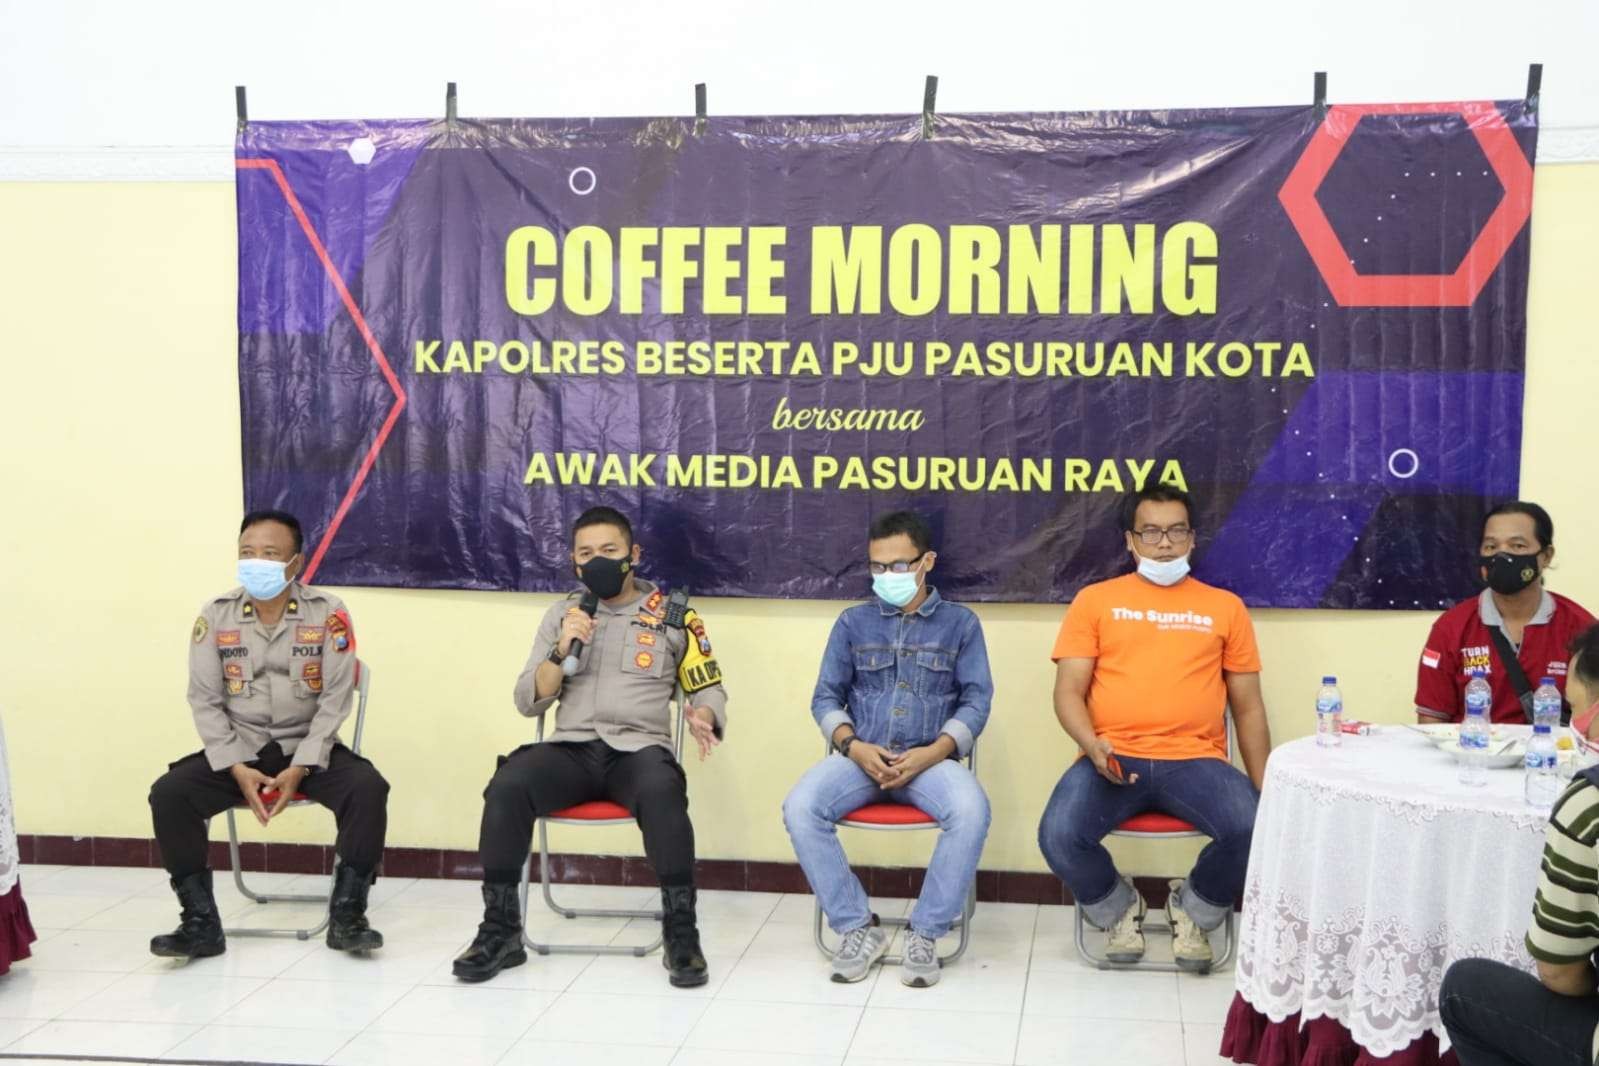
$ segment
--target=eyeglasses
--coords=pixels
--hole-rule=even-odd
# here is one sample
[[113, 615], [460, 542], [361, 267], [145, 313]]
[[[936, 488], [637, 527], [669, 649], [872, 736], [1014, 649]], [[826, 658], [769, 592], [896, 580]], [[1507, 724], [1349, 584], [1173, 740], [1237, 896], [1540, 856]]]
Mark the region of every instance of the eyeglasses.
[[1163, 537], [1169, 538], [1173, 546], [1180, 546], [1187, 543], [1193, 537], [1193, 529], [1184, 524], [1165, 528], [1155, 527], [1145, 527], [1136, 531], [1137, 536], [1143, 544], [1150, 546], [1158, 545]]
[[879, 575], [890, 572], [900, 574], [910, 572], [918, 568], [925, 555], [908, 561], [903, 560], [885, 564], [876, 562], [869, 562], [870, 574]]

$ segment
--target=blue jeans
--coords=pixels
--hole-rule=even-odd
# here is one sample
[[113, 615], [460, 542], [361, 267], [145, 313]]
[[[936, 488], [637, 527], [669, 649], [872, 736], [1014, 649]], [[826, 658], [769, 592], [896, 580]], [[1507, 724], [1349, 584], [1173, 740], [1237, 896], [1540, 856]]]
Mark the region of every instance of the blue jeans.
[[975, 874], [990, 822], [990, 805], [981, 785], [964, 765], [948, 759], [928, 768], [900, 789], [885, 792], [853, 761], [834, 753], [807, 771], [784, 800], [783, 817], [797, 857], [833, 931], [842, 935], [868, 924], [871, 918], [867, 894], [850, 867], [836, 832], [836, 821], [867, 803], [895, 802], [912, 804], [937, 820], [941, 830], [909, 925], [917, 932], [933, 940], [947, 933], [962, 911]]
[[1039, 844], [1049, 866], [1065, 883], [1090, 923], [1103, 930], [1115, 922], [1133, 903], [1135, 893], [1119, 875], [1102, 839], [1124, 821], [1137, 814], [1156, 810], [1183, 819], [1210, 838], [1181, 889], [1177, 903], [1203, 931], [1218, 927], [1242, 892], [1259, 795], [1246, 775], [1221, 759], [1151, 760], [1120, 756], [1124, 773], [1139, 776], [1134, 785], [1115, 785], [1100, 775], [1088, 757], [1080, 758], [1062, 777], [1048, 802], [1039, 827]]
[[1462, 1066], [1591, 1066], [1593, 1037], [1599, 1021], [1599, 999], [1594, 996], [1566, 996], [1545, 988], [1537, 978], [1498, 962], [1485, 959], [1463, 959], [1448, 967], [1439, 994], [1439, 1014]]

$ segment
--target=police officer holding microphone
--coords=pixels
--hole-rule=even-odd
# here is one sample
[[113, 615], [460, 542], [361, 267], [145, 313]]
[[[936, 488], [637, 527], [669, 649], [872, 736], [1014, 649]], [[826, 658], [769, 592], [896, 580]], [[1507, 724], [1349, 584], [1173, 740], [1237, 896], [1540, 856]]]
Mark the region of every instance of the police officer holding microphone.
[[608, 799], [628, 809], [642, 829], [645, 850], [661, 884], [665, 966], [674, 987], [695, 987], [709, 980], [697, 932], [693, 826], [689, 818], [685, 775], [674, 754], [671, 736], [672, 698], [680, 687], [686, 704], [685, 722], [703, 760], [722, 741], [727, 698], [703, 623], [680, 594], [669, 597], [634, 573], [642, 553], [626, 517], [610, 507], [592, 507], [574, 525], [572, 559], [583, 587], [552, 607], [544, 616], [514, 691], [515, 706], [526, 717], [539, 717], [559, 700], [556, 728], [543, 742], [525, 745], [503, 759], [485, 791], [480, 840], [485, 915], [473, 943], [454, 962], [453, 971], [462, 981], [479, 982], [526, 961], [519, 898], [521, 868], [529, 855], [535, 819], [579, 803]]

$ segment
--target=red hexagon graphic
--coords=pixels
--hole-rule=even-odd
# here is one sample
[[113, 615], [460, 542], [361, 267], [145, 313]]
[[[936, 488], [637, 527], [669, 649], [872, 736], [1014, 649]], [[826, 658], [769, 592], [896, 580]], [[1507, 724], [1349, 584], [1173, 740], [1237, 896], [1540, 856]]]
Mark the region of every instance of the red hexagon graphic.
[[396, 398], [375, 438], [366, 452], [327, 529], [300, 577], [303, 582], [310, 583], [370, 472], [378, 454], [393, 430], [407, 402], [406, 393], [370, 328], [360, 308], [345, 284], [277, 161], [269, 158], [236, 158], [236, 170], [262, 170], [269, 174], [280, 191], [392, 392]]
[[[1412, 307], [1464, 307], [1474, 301], [1531, 215], [1533, 170], [1496, 105], [1490, 101], [1419, 104], [1338, 105], [1331, 108], [1280, 190], [1279, 200], [1339, 306]], [[1367, 115], [1458, 114], [1463, 118], [1504, 189], [1504, 195], [1452, 275], [1367, 275], [1357, 272], [1347, 252], [1316, 199], [1317, 190], [1361, 119]]]

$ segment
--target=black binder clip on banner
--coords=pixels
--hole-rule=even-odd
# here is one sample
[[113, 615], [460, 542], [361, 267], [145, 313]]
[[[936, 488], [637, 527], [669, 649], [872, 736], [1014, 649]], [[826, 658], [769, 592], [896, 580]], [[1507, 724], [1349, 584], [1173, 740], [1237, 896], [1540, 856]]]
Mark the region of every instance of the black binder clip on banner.
[[1323, 71], [1314, 72], [1313, 85], [1313, 104], [1315, 115], [1318, 121], [1325, 119], [1328, 110], [1327, 99], [1327, 73]]
[[238, 84], [235, 88], [236, 120], [236, 128], [238, 132], [243, 132], [248, 124], [246, 93], [246, 87]]
[[457, 83], [453, 82], [447, 82], [445, 106], [445, 116], [447, 124], [454, 126], [457, 122]]
[[924, 140], [931, 140], [933, 136], [935, 107], [938, 82], [937, 75], [927, 75], [925, 84], [922, 114], [923, 121], [922, 130]]
[[1543, 64], [1539, 63], [1533, 63], [1529, 65], [1527, 87], [1525, 101], [1526, 111], [1529, 116], [1536, 114], [1540, 103], [1541, 83]]
[[707, 86], [704, 82], [695, 84], [695, 118], [693, 132], [696, 137], [702, 136], [705, 131], [707, 123]]

